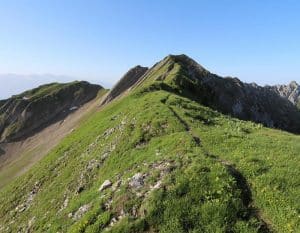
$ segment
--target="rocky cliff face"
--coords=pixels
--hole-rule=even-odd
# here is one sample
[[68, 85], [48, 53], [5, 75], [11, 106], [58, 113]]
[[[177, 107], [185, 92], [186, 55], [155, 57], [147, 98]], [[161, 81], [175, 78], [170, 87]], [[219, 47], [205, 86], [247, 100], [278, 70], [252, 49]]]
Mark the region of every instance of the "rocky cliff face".
[[296, 81], [292, 81], [290, 84], [286, 85], [267, 86], [266, 88], [267, 88], [274, 91], [275, 92], [279, 95], [287, 99], [299, 108], [300, 108], [300, 86]]
[[[207, 106], [226, 114], [229, 114], [240, 119], [253, 121], [267, 126], [281, 129], [296, 133], [300, 133], [300, 112], [294, 105], [299, 97], [299, 86], [294, 82], [287, 86], [275, 88], [266, 87], [262, 87], [255, 84], [242, 83], [239, 79], [228, 77], [223, 78], [208, 71], [192, 59], [185, 55], [170, 55], [154, 66], [143, 76], [142, 80], [138, 83], [137, 87], [145, 86], [149, 85], [153, 87], [172, 89], [180, 94], [193, 99]], [[286, 99], [281, 97], [286, 95]]]
[[102, 87], [97, 85], [93, 85], [86, 82], [76, 82], [61, 84], [55, 83], [44, 85], [5, 100], [0, 101], [0, 133], [1, 141], [13, 141], [26, 136], [46, 126], [53, 121], [65, 116], [96, 96], [98, 92]]

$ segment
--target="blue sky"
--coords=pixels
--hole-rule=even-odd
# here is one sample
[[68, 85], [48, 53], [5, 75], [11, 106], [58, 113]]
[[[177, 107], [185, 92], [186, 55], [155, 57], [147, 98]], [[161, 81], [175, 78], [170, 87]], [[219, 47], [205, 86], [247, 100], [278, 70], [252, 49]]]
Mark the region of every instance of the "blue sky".
[[[115, 83], [130, 67], [139, 64], [146, 66], [150, 66], [167, 55], [184, 53], [193, 58], [209, 70], [217, 74], [235, 76], [246, 82], [256, 82], [262, 85], [266, 84], [287, 83], [293, 80], [300, 81], [300, 76], [298, 70], [300, 66], [300, 1], [248, 0], [242, 1], [224, 0], [214, 1], [154, 0], [150, 1], [142, 0], [113, 1], [89, 0], [0, 0], [0, 74], [12, 73], [21, 74], [17, 85], [21, 86], [26, 80], [23, 75], [40, 74], [52, 74], [57, 75], [57, 81], [64, 81], [63, 77], [68, 76], [100, 83], [109, 87]], [[4, 87], [2, 81], [6, 81], [6, 75], [1, 75], [0, 99]], [[39, 79], [34, 85], [44, 81]], [[9, 93], [16, 91], [12, 88]]]

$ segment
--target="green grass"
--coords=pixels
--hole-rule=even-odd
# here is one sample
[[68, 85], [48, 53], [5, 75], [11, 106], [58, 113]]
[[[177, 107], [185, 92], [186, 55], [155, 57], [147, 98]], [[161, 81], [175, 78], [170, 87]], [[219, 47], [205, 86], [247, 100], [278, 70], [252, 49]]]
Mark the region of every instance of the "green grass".
[[[21, 174], [22, 174], [27, 170], [41, 158], [45, 155], [46, 155], [45, 150], [49, 149], [49, 146], [45, 144], [47, 143], [36, 142], [36, 143], [33, 148], [27, 149], [29, 148], [24, 147], [22, 152], [19, 152], [18, 156], [16, 156], [16, 158], [2, 166], [0, 170], [0, 189], [13, 180]], [[85, 112], [78, 122], [78, 124], [80, 124], [90, 117], [90, 115], [94, 113], [95, 109], [90, 109], [89, 111]], [[98, 101], [106, 94], [108, 90], [102, 89], [98, 92], [98, 94], [96, 98], [95, 97], [96, 101]], [[0, 117], [0, 123], [1, 121], [1, 115]]]
[[[299, 165], [300, 137], [286, 132], [266, 128], [261, 125], [238, 120], [221, 114], [200, 104], [204, 99], [198, 99], [195, 93], [206, 90], [197, 89], [197, 80], [190, 79], [188, 71], [168, 57], [149, 71], [147, 78], [128, 96], [110, 104], [100, 111], [86, 117], [75, 131], [62, 140], [60, 144], [30, 170], [0, 191], [0, 231], [7, 232], [29, 231], [36, 232], [118, 232], [122, 233], [149, 232], [182, 233], [215, 232], [300, 232], [300, 174]], [[131, 177], [138, 173], [145, 175], [140, 189], [131, 188], [130, 183]], [[100, 192], [99, 187], [108, 178], [114, 186]], [[78, 214], [84, 206], [87, 212]]]
[[6, 185], [18, 176], [24, 172], [23, 170], [26, 170], [39, 159], [35, 157], [38, 157], [40, 153], [43, 153], [43, 148], [40, 146], [31, 150], [27, 151], [19, 156], [17, 159], [7, 165], [4, 165], [0, 170], [0, 189]]
[[80, 82], [77, 81], [73, 81], [75, 82], [65, 83], [53, 83], [42, 85], [38, 87], [28, 91], [26, 91], [19, 95], [13, 97], [20, 98], [26, 97], [31, 99], [31, 100], [40, 98], [45, 96], [46, 95], [51, 95], [56, 93], [60, 90], [69, 86], [70, 86]]
[[[2, 231], [12, 232], [28, 229], [28, 220], [36, 217], [30, 229], [34, 232], [100, 232], [107, 228], [107, 232], [259, 232], [300, 232], [299, 198], [300, 194], [300, 160], [299, 156], [300, 146], [300, 137], [284, 132], [265, 128], [260, 125], [230, 118], [190, 100], [163, 90], [149, 92], [145, 91], [136, 93], [109, 105], [99, 112], [95, 113], [83, 122], [80, 127], [62, 141], [55, 149], [24, 175], [3, 189], [0, 194], [0, 222]], [[144, 185], [139, 192], [146, 193], [144, 198], [138, 197], [135, 191], [128, 187], [128, 179], [138, 172], [147, 173]], [[162, 187], [147, 193], [160, 176], [158, 170], [150, 165], [159, 162], [169, 162], [174, 167], [161, 178]], [[40, 187], [30, 206], [24, 212], [20, 213], [14, 209], [25, 201], [37, 181]], [[110, 179], [114, 184], [119, 179], [123, 181], [118, 192], [108, 189], [100, 193], [98, 189], [105, 179]], [[90, 209], [77, 222], [68, 216], [69, 212], [74, 214], [84, 204], [90, 204]], [[88, 164], [93, 160], [101, 161], [101, 156], [110, 150], [109, 157], [97, 167], [87, 169]], [[120, 214], [122, 209], [127, 215], [110, 228], [109, 225], [112, 219]], [[70, 199], [66, 209], [61, 209], [66, 198]], [[109, 199], [113, 200], [109, 209], [104, 208]], [[81, 192], [76, 192], [78, 186], [82, 186]], [[104, 133], [113, 128], [110, 134]], [[267, 224], [269, 231], [264, 228]], [[236, 169], [238, 174], [231, 169]]]
[[31, 90], [26, 91], [18, 95], [12, 96], [10, 99], [6, 100], [5, 108], [0, 109], [0, 126], [1, 140], [12, 141], [25, 137], [32, 133], [39, 128], [43, 127], [57, 117], [61, 113], [69, 108], [71, 104], [76, 105], [81, 105], [96, 95], [96, 91], [102, 89], [100, 86], [90, 84], [83, 81], [73, 81], [75, 82], [63, 83], [52, 83], [40, 86]]

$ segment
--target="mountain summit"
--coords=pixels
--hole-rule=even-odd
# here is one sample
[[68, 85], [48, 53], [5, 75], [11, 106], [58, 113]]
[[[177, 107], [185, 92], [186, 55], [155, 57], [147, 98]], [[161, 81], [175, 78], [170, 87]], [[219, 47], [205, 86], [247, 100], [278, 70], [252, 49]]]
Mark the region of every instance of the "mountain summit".
[[[142, 73], [135, 79], [135, 84], [130, 82], [131, 86], [149, 88], [171, 90], [178, 93], [183, 96], [190, 98], [206, 106], [210, 107], [223, 113], [231, 115], [240, 119], [252, 121], [263, 124], [268, 127], [272, 127], [296, 133], [300, 133], [300, 113], [296, 106], [299, 101], [299, 87], [295, 81], [288, 86], [266, 87], [261, 87], [257, 85], [244, 83], [237, 78], [221, 77], [208, 71], [192, 59], [185, 55], [169, 55], [148, 70], [144, 69]], [[117, 93], [118, 86], [112, 89], [111, 93]], [[126, 82], [126, 79], [121, 79], [120, 83]]]

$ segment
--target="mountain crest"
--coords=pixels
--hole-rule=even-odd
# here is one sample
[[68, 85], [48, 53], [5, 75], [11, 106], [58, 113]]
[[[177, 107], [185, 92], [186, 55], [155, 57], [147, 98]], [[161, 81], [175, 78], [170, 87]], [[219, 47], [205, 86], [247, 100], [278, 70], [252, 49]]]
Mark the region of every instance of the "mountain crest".
[[188, 67], [194, 70], [197, 70], [201, 72], [209, 72], [202, 66], [194, 60], [188, 56], [184, 54], [179, 54], [181, 55], [169, 55], [164, 59], [169, 60], [171, 60], [177, 63], [181, 63], [183, 66]]
[[169, 55], [149, 69], [137, 67], [128, 71], [115, 87], [111, 91], [104, 103], [106, 103], [117, 97], [126, 90], [133, 89], [137, 90], [141, 88], [147, 90], [153, 90], [164, 89], [168, 91], [176, 92], [182, 95], [223, 113], [231, 115], [240, 119], [253, 121], [268, 126], [299, 133], [300, 131], [300, 113], [295, 106], [298, 101], [299, 95], [299, 90], [293, 86], [298, 87], [296, 82], [292, 82], [288, 87], [284, 86], [277, 88], [262, 87], [257, 85], [244, 83], [237, 78], [223, 77], [211, 73], [188, 56], [182, 54], [180, 55]]
[[52, 83], [43, 85], [18, 95], [13, 96], [9, 99], [0, 101], [0, 141], [14, 141], [27, 136], [35, 131], [45, 128], [50, 122], [55, 121], [65, 116], [85, 103], [96, 97], [98, 92], [102, 87], [98, 85], [94, 85], [84, 81], [77, 81], [69, 83]]
[[135, 84], [139, 81], [141, 77], [145, 74], [148, 69], [147, 67], [143, 67], [139, 65], [137, 65], [129, 70], [118, 82], [111, 90], [103, 100], [101, 103], [101, 105], [107, 104], [108, 103], [114, 99], [122, 95], [128, 90]]

